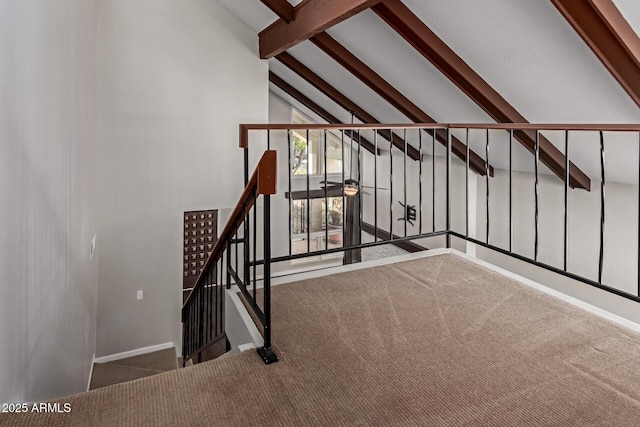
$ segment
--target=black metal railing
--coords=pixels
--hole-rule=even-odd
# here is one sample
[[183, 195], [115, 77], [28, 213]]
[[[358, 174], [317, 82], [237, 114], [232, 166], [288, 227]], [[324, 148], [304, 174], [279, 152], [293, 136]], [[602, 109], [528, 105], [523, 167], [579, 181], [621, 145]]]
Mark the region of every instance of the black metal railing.
[[[280, 213], [273, 223], [288, 239], [272, 241], [273, 263], [287, 262], [308, 257], [344, 252], [346, 260], [359, 260], [346, 254], [395, 241], [426, 241], [430, 247], [482, 248], [511, 257], [635, 301], [640, 301], [640, 212], [610, 219], [617, 209], [607, 208], [605, 189], [611, 186], [605, 170], [605, 149], [608, 139], [622, 147], [616, 157], [630, 163], [624, 168], [634, 171], [633, 185], [640, 181], [639, 137], [640, 125], [427, 124], [397, 125], [378, 124], [350, 125], [283, 124], [279, 125], [240, 125], [240, 144], [245, 154], [245, 172], [249, 169], [250, 149], [263, 149], [258, 141], [249, 141], [249, 132], [266, 132], [266, 149], [273, 147], [286, 152], [288, 169], [285, 196], [274, 200]], [[314, 228], [313, 200], [324, 202], [324, 208], [316, 211], [325, 218], [318, 224], [328, 224], [328, 200], [338, 190], [343, 200], [343, 242], [338, 248], [330, 246], [326, 227], [324, 244], [310, 245]], [[294, 132], [311, 147], [314, 132], [318, 143], [314, 156], [307, 155], [307, 168], [304, 176], [292, 176], [292, 136]], [[615, 253], [608, 253], [613, 237], [622, 235], [635, 241], [636, 264], [632, 269]], [[330, 186], [331, 177], [327, 172], [327, 134], [341, 143], [342, 172], [332, 178], [341, 182]], [[307, 235], [294, 235], [293, 200], [304, 200], [306, 226], [297, 228]], [[631, 271], [613, 284], [607, 281], [607, 271], [615, 272], [621, 266]], [[372, 241], [363, 243], [363, 222], [373, 224]], [[591, 262], [569, 256], [573, 251], [595, 259], [596, 271], [590, 272]], [[588, 233], [598, 233], [592, 249], [586, 250]], [[373, 141], [373, 150], [360, 150], [363, 140]], [[302, 250], [296, 251], [294, 237], [302, 240]], [[597, 209], [593, 223], [581, 224]], [[318, 162], [314, 172], [309, 162], [312, 157]], [[417, 161], [407, 155], [411, 151], [418, 151]], [[452, 140], [463, 141], [463, 146], [452, 147]], [[640, 203], [640, 192], [636, 189], [632, 197]], [[251, 266], [262, 265], [264, 260], [254, 259]], [[349, 186], [357, 187], [355, 194], [346, 192]], [[601, 183], [591, 190], [591, 179]], [[553, 155], [549, 143], [559, 148]], [[584, 173], [570, 158], [584, 166]]]
[[[217, 242], [182, 310], [183, 334], [183, 364], [192, 359], [198, 362], [203, 361], [203, 354], [214, 345], [226, 338], [224, 321], [225, 291], [235, 284], [241, 291], [248, 309], [252, 311], [262, 328], [264, 343], [257, 351], [267, 365], [278, 360], [271, 347], [271, 244], [270, 196], [276, 193], [276, 151], [266, 151], [262, 156], [251, 178], [247, 176], [245, 188]], [[261, 286], [257, 287], [258, 273], [255, 261], [258, 256], [258, 228], [262, 227]], [[261, 196], [263, 221], [259, 223], [257, 203]], [[238, 249], [242, 246], [242, 252]]]

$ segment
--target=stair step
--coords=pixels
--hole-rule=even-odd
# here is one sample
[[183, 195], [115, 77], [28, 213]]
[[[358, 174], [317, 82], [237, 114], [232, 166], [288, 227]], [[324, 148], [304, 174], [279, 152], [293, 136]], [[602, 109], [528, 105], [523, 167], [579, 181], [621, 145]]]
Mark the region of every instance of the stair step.
[[158, 374], [164, 372], [164, 371], [143, 368], [114, 365], [110, 363], [96, 363], [94, 365], [90, 388], [92, 390], [111, 385], [134, 380]]
[[175, 349], [174, 347], [141, 355], [131, 357], [106, 363], [106, 364], [126, 367], [130, 367], [148, 369], [159, 371], [166, 371], [178, 369], [178, 362]]
[[104, 363], [95, 363], [90, 386], [91, 390], [111, 385], [138, 379], [172, 370], [178, 369], [179, 366], [175, 348], [170, 348], [150, 353]]

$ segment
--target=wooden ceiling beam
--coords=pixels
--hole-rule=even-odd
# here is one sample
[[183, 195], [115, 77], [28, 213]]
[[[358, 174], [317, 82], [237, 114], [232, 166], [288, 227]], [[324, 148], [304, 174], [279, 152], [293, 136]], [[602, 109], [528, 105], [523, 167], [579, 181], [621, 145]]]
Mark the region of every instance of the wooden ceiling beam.
[[[529, 123], [526, 119], [505, 99], [495, 90], [442, 40], [426, 26], [422, 20], [400, 1], [383, 1], [373, 7], [373, 11], [449, 79], [453, 83], [498, 123]], [[540, 154], [540, 160], [563, 181], [565, 176], [565, 155], [546, 138], [540, 134], [539, 138]], [[591, 183], [590, 178], [574, 164], [570, 162], [570, 187], [589, 190]], [[515, 131], [514, 136], [531, 153], [535, 153], [536, 137], [534, 132]]]
[[[304, 105], [330, 124], [345, 124], [338, 119], [298, 90], [274, 73], [270, 71], [269, 74], [269, 81], [289, 95]], [[344, 130], [345, 135], [360, 141], [361, 146], [368, 151], [375, 154], [375, 145], [366, 138], [362, 137], [359, 133], [348, 130]], [[381, 154], [379, 149], [377, 154]]]
[[[351, 113], [357, 118], [364, 123], [379, 123], [379, 121], [336, 89], [318, 75], [287, 52], [284, 52], [276, 56], [277, 59], [325, 95], [343, 108]], [[384, 138], [392, 142], [395, 147], [404, 152], [405, 146], [405, 140], [389, 130], [377, 130], [377, 133]], [[407, 144], [407, 149], [408, 155], [412, 160], [420, 160], [420, 154], [418, 150], [412, 146]]]
[[305, 0], [294, 8], [294, 18], [290, 23], [281, 18], [259, 33], [259, 51], [261, 59], [268, 59], [286, 50], [343, 21], [376, 4], [382, 0]]
[[551, 0], [552, 4], [556, 7], [638, 106], [640, 106], [640, 39], [636, 33], [617, 8], [612, 0]]
[[[328, 34], [323, 32], [310, 39], [313, 43], [384, 99], [415, 123], [438, 123], [374, 71]], [[470, 156], [469, 163], [471, 168], [481, 175], [486, 175], [486, 162], [474, 151], [470, 150]], [[466, 157], [466, 146], [458, 139], [452, 136], [452, 152], [464, 161]], [[445, 146], [447, 143], [447, 132], [439, 129], [436, 133], [437, 140]], [[493, 177], [493, 167], [488, 166], [489, 174]]]
[[278, 15], [278, 17], [287, 23], [289, 23], [293, 21], [295, 17], [295, 13], [294, 8], [287, 0], [261, 0], [261, 2], [271, 10]]

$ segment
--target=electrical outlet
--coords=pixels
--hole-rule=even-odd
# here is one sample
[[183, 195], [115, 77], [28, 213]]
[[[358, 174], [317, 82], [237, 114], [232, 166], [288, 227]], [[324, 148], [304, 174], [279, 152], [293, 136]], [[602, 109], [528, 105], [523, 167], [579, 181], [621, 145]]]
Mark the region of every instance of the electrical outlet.
[[142, 300], [143, 298], [143, 290], [138, 290], [136, 294], [137, 300]]

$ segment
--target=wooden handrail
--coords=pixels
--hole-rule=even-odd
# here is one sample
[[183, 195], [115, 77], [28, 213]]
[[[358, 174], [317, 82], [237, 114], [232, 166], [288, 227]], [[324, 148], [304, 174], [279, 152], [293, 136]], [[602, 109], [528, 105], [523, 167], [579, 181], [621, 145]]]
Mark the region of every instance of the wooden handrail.
[[255, 198], [252, 196], [255, 191], [256, 196], [261, 195], [271, 195], [276, 194], [277, 160], [275, 150], [269, 150], [264, 152], [254, 172], [246, 186], [224, 228], [220, 235], [216, 244], [199, 276], [192, 290], [184, 304], [183, 308], [187, 306], [191, 301], [196, 290], [204, 284], [205, 278], [209, 271], [221, 257], [228, 242], [239, 228], [244, 221], [243, 211], [248, 212], [251, 207], [255, 204]]
[[640, 132], [640, 124], [548, 124], [514, 123], [487, 124], [471, 123], [443, 123], [439, 124], [429, 123], [375, 124], [366, 124], [249, 124], [241, 124], [239, 144], [240, 148], [247, 148], [249, 143], [249, 131], [260, 130], [303, 130], [307, 129], [314, 130], [383, 130], [406, 129], [476, 129], [509, 130], [572, 131], [596, 131], [619, 132]]
[[378, 130], [409, 129], [485, 129], [508, 130], [551, 130], [625, 132], [640, 132], [640, 124], [594, 124], [574, 123], [570, 124], [554, 123], [537, 124], [533, 123], [386, 123], [344, 124], [287, 124], [283, 123], [271, 124], [252, 124], [240, 124], [240, 148], [247, 148], [249, 144], [249, 131], [256, 130], [302, 130], [307, 129], [314, 130], [318, 129], [337, 130]]
[[516, 123], [494, 124], [456, 124], [447, 124], [448, 128], [457, 129], [485, 129], [508, 130], [529, 130], [552, 131], [596, 131], [619, 132], [640, 132], [640, 124], [533, 124], [529, 123], [523, 124]]

